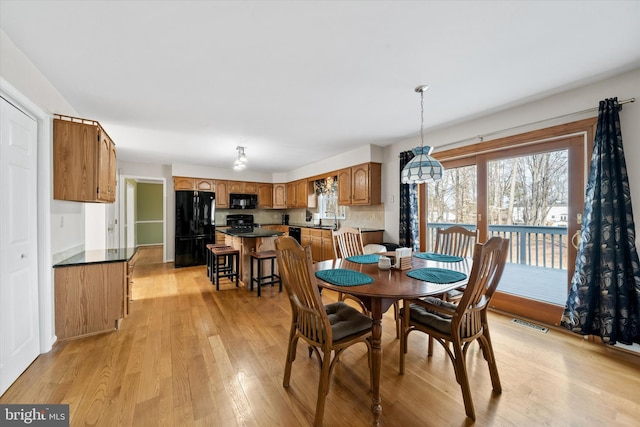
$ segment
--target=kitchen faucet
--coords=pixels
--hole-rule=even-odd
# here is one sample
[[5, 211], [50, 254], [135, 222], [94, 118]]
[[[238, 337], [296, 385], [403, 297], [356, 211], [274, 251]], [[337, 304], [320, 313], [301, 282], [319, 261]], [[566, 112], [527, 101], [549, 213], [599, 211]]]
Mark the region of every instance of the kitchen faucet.
[[338, 230], [338, 226], [337, 213], [338, 212], [334, 211], [334, 231], [337, 231]]

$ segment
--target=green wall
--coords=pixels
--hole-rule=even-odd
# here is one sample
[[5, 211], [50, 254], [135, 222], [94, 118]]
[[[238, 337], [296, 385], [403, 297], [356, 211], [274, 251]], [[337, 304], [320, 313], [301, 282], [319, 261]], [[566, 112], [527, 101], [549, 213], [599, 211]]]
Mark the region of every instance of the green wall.
[[146, 183], [138, 182], [136, 188], [136, 205], [135, 209], [136, 231], [136, 245], [142, 245], [163, 244], [163, 188], [162, 184]]

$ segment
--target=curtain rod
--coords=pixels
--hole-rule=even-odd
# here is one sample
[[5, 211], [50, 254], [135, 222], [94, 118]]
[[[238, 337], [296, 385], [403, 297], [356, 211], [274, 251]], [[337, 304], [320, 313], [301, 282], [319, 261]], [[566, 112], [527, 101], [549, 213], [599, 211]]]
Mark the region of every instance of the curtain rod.
[[[485, 137], [490, 136], [508, 131], [525, 127], [550, 121], [575, 115], [585, 114], [586, 113], [598, 111], [600, 107], [595, 107], [587, 109], [581, 111], [570, 113], [541, 120], [508, 128], [497, 131], [492, 132], [463, 139], [438, 146], [434, 146], [434, 149], [439, 149], [454, 145], [471, 140], [479, 138], [482, 143]], [[635, 98], [632, 98], [617, 102], [621, 110], [622, 105], [635, 102]]]

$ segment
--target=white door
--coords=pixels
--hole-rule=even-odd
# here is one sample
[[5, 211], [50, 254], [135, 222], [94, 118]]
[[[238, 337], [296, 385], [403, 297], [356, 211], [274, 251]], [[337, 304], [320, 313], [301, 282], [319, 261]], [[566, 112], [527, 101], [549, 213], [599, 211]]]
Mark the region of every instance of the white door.
[[0, 396], [39, 354], [38, 274], [37, 245], [37, 123], [4, 99], [0, 99], [0, 190], [3, 202], [0, 206]]

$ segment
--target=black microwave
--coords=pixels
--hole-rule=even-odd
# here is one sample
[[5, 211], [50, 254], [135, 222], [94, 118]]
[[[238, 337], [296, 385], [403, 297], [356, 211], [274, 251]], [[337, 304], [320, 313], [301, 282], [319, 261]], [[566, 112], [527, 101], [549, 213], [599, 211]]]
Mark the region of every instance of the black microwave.
[[230, 194], [230, 200], [229, 205], [231, 209], [257, 209], [257, 195], [253, 194]]

